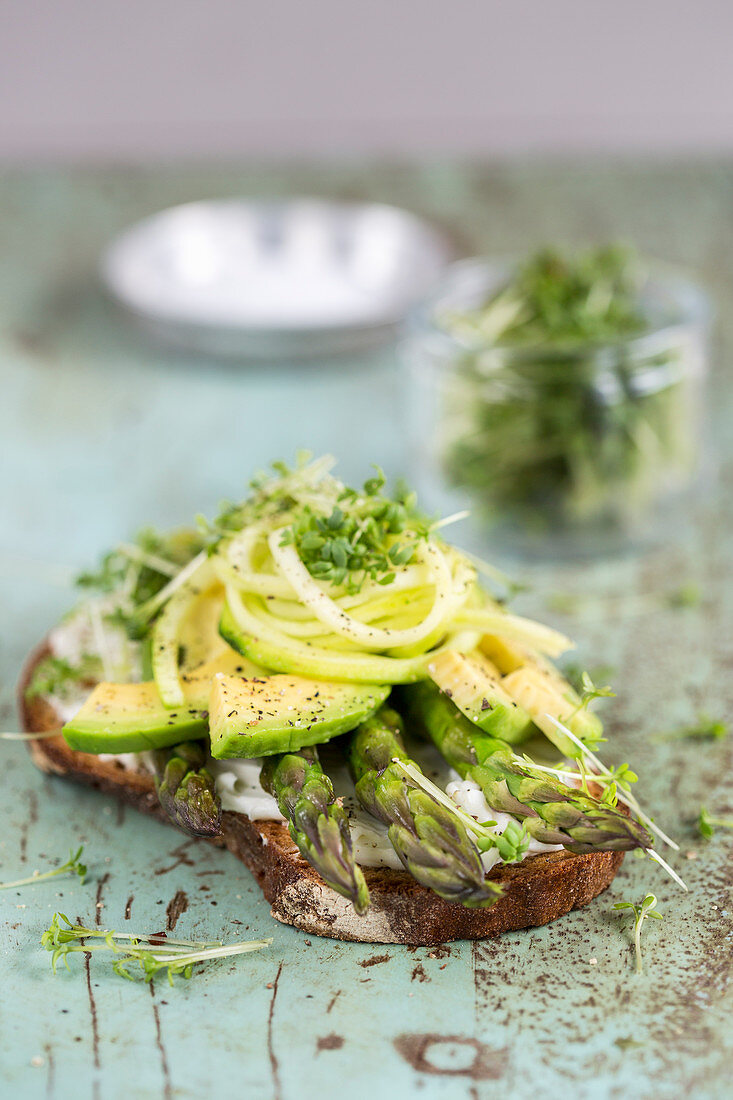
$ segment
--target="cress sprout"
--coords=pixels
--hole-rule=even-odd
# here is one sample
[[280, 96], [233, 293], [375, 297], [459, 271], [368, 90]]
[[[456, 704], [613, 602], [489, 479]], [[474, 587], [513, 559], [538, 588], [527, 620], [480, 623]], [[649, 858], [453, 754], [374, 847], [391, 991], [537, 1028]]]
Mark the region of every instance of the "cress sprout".
[[629, 901], [618, 902], [613, 906], [616, 911], [631, 910], [634, 916], [634, 937], [636, 964], [636, 970], [640, 975], [643, 971], [643, 967], [641, 947], [641, 932], [644, 921], [648, 916], [657, 919], [663, 919], [662, 915], [654, 908], [658, 902], [654, 894], [648, 894], [643, 898], [641, 903], [637, 905]]

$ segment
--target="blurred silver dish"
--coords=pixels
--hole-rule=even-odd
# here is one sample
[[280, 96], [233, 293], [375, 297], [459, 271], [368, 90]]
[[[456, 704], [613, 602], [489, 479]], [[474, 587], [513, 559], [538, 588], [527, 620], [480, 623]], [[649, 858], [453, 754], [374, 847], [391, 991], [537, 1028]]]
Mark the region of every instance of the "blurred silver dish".
[[298, 199], [286, 201], [200, 201], [169, 208], [134, 225], [115, 240], [103, 256], [101, 272], [108, 290], [142, 326], [171, 344], [202, 352], [252, 358], [309, 357], [368, 347], [391, 336], [413, 305], [431, 291], [452, 256], [446, 240], [428, 224], [406, 211], [386, 205]]

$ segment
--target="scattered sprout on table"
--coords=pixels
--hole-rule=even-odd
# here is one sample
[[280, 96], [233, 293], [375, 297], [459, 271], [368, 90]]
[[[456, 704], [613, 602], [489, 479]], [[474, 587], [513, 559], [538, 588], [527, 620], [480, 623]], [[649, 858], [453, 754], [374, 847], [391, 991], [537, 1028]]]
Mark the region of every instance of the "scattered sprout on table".
[[697, 828], [702, 837], [706, 839], [711, 839], [715, 833], [717, 828], [733, 829], [733, 819], [719, 817], [711, 815], [704, 805], [700, 811], [697, 821]]
[[657, 741], [687, 740], [698, 741], [721, 741], [729, 735], [729, 724], [721, 719], [714, 719], [704, 712], [698, 716], [697, 722], [666, 732], [656, 734], [653, 739]]
[[55, 974], [60, 958], [69, 968], [69, 954], [80, 953], [92, 956], [102, 951], [116, 974], [129, 980], [142, 977], [148, 983], [159, 973], [166, 972], [171, 986], [175, 975], [190, 979], [197, 964], [259, 950], [271, 944], [272, 938], [242, 942], [226, 945], [221, 941], [192, 941], [169, 938], [166, 933], [148, 934], [131, 934], [86, 927], [73, 922], [64, 913], [56, 913], [41, 939], [42, 946], [52, 953], [52, 967]]
[[661, 914], [654, 908], [658, 902], [654, 894], [646, 894], [639, 906], [629, 901], [625, 901], [614, 904], [614, 909], [618, 911], [629, 910], [633, 912], [634, 918], [634, 937], [636, 964], [636, 970], [640, 975], [643, 971], [643, 967], [641, 947], [641, 932], [644, 921], [648, 917], [663, 919]]
[[76, 874], [83, 885], [87, 871], [86, 865], [81, 862], [81, 856], [83, 852], [83, 845], [75, 851], [71, 850], [68, 861], [56, 868], [42, 873], [35, 873], [30, 876], [10, 882], [0, 883], [0, 889], [9, 889], [39, 883], [66, 874]]

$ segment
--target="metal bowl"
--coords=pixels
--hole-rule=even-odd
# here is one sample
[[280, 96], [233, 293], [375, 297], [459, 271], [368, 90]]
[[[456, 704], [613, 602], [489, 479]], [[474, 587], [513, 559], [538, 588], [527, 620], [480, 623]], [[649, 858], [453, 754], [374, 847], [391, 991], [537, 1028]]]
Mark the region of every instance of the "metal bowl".
[[391, 336], [408, 311], [433, 288], [452, 254], [445, 240], [424, 221], [399, 208], [378, 204], [358, 204], [299, 199], [290, 201], [201, 201], [170, 208], [131, 227], [115, 240], [102, 258], [102, 277], [110, 293], [147, 329], [175, 346], [219, 355], [266, 358], [309, 357], [366, 347]]

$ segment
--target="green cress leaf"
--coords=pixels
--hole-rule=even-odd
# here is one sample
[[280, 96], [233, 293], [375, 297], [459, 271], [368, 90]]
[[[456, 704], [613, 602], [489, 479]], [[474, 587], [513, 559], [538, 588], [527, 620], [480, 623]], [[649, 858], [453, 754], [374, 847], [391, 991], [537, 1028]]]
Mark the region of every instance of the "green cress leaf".
[[654, 894], [647, 894], [639, 905], [626, 901], [614, 904], [614, 910], [620, 911], [629, 910], [634, 914], [634, 937], [636, 964], [636, 970], [640, 975], [643, 971], [643, 967], [641, 947], [641, 932], [644, 921], [648, 916], [657, 919], [663, 919], [661, 914], [654, 908], [658, 902]]
[[733, 819], [722, 818], [711, 815], [706, 808], [702, 805], [697, 821], [697, 828], [702, 837], [706, 839], [711, 839], [714, 835], [717, 828], [733, 829]]
[[415, 510], [413, 495], [403, 488], [396, 489], [392, 497], [383, 494], [384, 476], [380, 469], [377, 476], [366, 480], [361, 493], [349, 488], [344, 489], [329, 513], [323, 514], [308, 505], [301, 507], [288, 528], [283, 532], [282, 545], [294, 545], [301, 559], [312, 576], [336, 586], [345, 586], [347, 593], [357, 593], [367, 578], [385, 586], [393, 581], [395, 567], [408, 565], [414, 558], [418, 542], [429, 534], [428, 520]]
[[[470, 311], [445, 313], [440, 323], [457, 338], [455, 383], [447, 403], [451, 423], [460, 424], [444, 453], [445, 473], [454, 484], [472, 492], [476, 504], [492, 515], [519, 514], [536, 533], [563, 522], [582, 523], [609, 516], [634, 517], [648, 506], [664, 470], [689, 463], [678, 425], [684, 414], [684, 382], [678, 381], [681, 350], [673, 344], [655, 351], [630, 343], [650, 327], [642, 293], [646, 274], [633, 250], [613, 244], [576, 253], [545, 247], [515, 267], [485, 301]], [[676, 378], [640, 395], [636, 381], [640, 366]], [[644, 449], [639, 441], [647, 435], [655, 444]]]
[[78, 587], [100, 593], [125, 594], [106, 616], [107, 620], [123, 627], [132, 639], [139, 640], [147, 635], [149, 624], [148, 617], [138, 613], [170, 582], [171, 578], [188, 564], [203, 549], [205, 541], [200, 532], [186, 527], [164, 534], [147, 527], [138, 534], [131, 544], [123, 544], [104, 555], [97, 570], [80, 574], [75, 581]]
[[132, 981], [138, 973], [148, 983], [161, 972], [166, 972], [171, 986], [175, 976], [190, 978], [197, 964], [259, 950], [271, 944], [272, 938], [242, 942], [226, 945], [219, 941], [202, 942], [173, 939], [162, 933], [150, 935], [137, 935], [90, 928], [72, 922], [64, 913], [56, 913], [41, 938], [41, 945], [52, 954], [52, 970], [56, 973], [58, 962], [62, 959], [69, 970], [69, 954], [81, 953], [92, 957], [100, 952], [111, 956], [112, 969], [119, 976]]
[[24, 694], [27, 700], [43, 696], [55, 695], [64, 698], [82, 683], [98, 681], [101, 673], [101, 660], [92, 654], [82, 654], [77, 662], [73, 663], [66, 659], [50, 655], [41, 659], [35, 667], [32, 676]]

